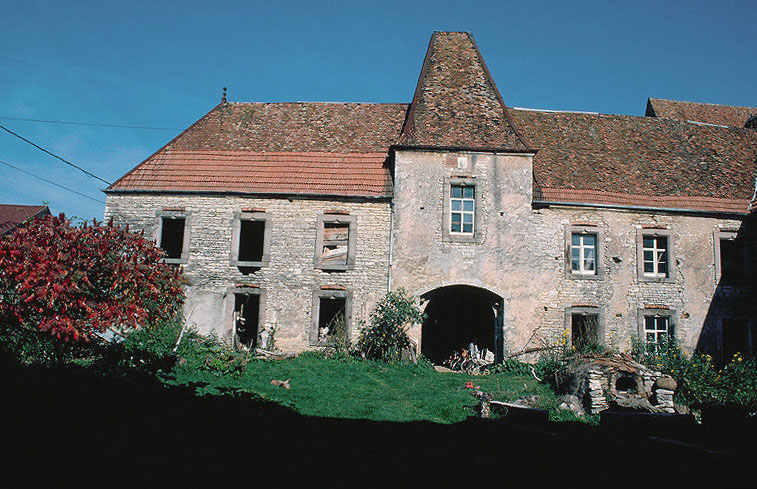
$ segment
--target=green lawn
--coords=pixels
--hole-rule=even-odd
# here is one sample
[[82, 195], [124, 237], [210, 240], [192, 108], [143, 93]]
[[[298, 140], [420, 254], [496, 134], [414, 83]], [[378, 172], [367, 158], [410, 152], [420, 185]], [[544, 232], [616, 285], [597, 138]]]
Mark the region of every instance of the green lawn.
[[[438, 373], [429, 364], [382, 363], [352, 359], [324, 359], [322, 354], [308, 353], [289, 360], [251, 360], [243, 373], [221, 375], [180, 366], [163, 378], [167, 384], [176, 385], [199, 383], [198, 394], [216, 394], [233, 390], [240, 390], [292, 408], [302, 414], [315, 416], [397, 421], [426, 420], [441, 423], [452, 423], [460, 421], [473, 413], [478, 401], [464, 385], [470, 380], [484, 391], [494, 393], [495, 399], [509, 401], [530, 395], [540, 395], [545, 409], [554, 408], [556, 398], [548, 386], [540, 384], [530, 377], [506, 373], [472, 377], [462, 373]], [[291, 389], [287, 390], [269, 383], [274, 379], [283, 380], [290, 379]]]

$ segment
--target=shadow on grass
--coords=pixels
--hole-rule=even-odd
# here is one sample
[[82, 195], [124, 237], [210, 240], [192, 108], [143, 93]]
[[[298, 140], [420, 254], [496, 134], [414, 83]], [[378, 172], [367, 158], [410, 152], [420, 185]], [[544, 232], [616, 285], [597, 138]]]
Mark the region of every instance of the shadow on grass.
[[236, 391], [223, 396], [199, 397], [194, 394], [196, 386], [167, 388], [150, 376], [110, 377], [82, 369], [43, 370], [4, 364], [2, 438], [6, 453], [3, 477], [15, 485], [61, 487], [65, 482], [127, 485], [214, 486], [230, 483], [292, 485], [305, 482], [312, 487], [447, 487], [458, 481], [472, 483], [498, 480], [510, 486], [555, 484], [565, 480], [620, 486], [662, 482], [698, 486], [730, 486], [749, 485], [755, 451], [734, 444], [725, 452], [693, 444], [641, 436], [636, 425], [633, 433], [574, 424], [531, 427], [473, 418], [451, 426], [424, 422], [401, 423], [306, 417], [280, 406]]

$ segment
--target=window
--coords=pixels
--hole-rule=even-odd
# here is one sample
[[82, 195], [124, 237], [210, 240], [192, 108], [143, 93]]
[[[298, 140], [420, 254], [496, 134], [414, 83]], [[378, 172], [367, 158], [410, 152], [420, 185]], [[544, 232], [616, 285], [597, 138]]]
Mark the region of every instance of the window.
[[346, 270], [354, 267], [355, 259], [355, 250], [356, 218], [353, 216], [337, 214], [325, 214], [318, 217], [315, 260], [315, 266], [324, 270]]
[[350, 338], [351, 294], [343, 289], [321, 289], [314, 291], [312, 315], [313, 319], [310, 340], [313, 345], [325, 346], [348, 342]]
[[641, 309], [639, 315], [639, 333], [640, 337], [650, 351], [658, 352], [659, 348], [667, 345], [675, 339], [673, 319], [674, 312], [667, 309]]
[[746, 249], [741, 239], [737, 239], [737, 232], [716, 232], [714, 236], [715, 248], [715, 255], [716, 278], [719, 283], [723, 285], [733, 285], [742, 283], [747, 276]]
[[158, 246], [164, 250], [166, 254], [164, 261], [171, 264], [179, 264], [187, 262], [189, 249], [189, 214], [183, 211], [167, 211], [159, 211], [156, 215], [155, 238]]
[[643, 281], [673, 281], [673, 274], [675, 269], [672, 242], [672, 232], [668, 230], [648, 229], [639, 229], [637, 236], [638, 271], [639, 279]]
[[580, 306], [566, 309], [566, 327], [570, 333], [571, 344], [575, 349], [583, 351], [601, 344], [603, 339], [603, 333], [600, 312], [599, 308], [593, 307]]
[[450, 199], [450, 233], [454, 234], [473, 235], [474, 231], [475, 213], [475, 187], [471, 186], [456, 185], [452, 185]]
[[232, 226], [232, 246], [230, 259], [233, 265], [244, 268], [256, 268], [267, 266], [269, 262], [270, 232], [270, 215], [263, 212], [242, 212], [234, 213], [234, 220]]
[[231, 314], [231, 327], [233, 346], [238, 349], [252, 349], [259, 346], [259, 340], [264, 320], [264, 305], [265, 293], [258, 286], [250, 287], [237, 287], [227, 290], [227, 298]]
[[566, 228], [566, 272], [569, 277], [580, 279], [584, 278], [591, 279], [601, 278], [603, 274], [603, 258], [602, 247], [604, 242], [603, 233], [599, 228], [592, 226], [579, 226], [571, 225]]
[[757, 331], [749, 327], [749, 320], [742, 318], [721, 318], [722, 343], [723, 361], [728, 362], [734, 355], [738, 353], [744, 356], [751, 356], [757, 354]]
[[481, 219], [480, 203], [481, 199], [480, 186], [478, 186], [475, 178], [454, 177], [445, 179], [443, 211], [444, 218], [443, 233], [443, 239], [447, 241], [476, 242], [480, 241]]

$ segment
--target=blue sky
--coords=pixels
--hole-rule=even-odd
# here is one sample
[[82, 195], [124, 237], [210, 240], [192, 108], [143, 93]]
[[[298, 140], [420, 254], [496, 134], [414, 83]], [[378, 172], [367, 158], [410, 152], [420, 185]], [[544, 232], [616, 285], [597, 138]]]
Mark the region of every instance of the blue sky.
[[[148, 1], [109, 2], [5, 0], [0, 18], [0, 124], [109, 181], [117, 179], [217, 104], [226, 85], [230, 101], [325, 101], [410, 102], [430, 36], [434, 30], [472, 31], [506, 103], [510, 106], [637, 115], [643, 115], [647, 97], [652, 97], [757, 107], [757, 49], [753, 31], [757, 15], [756, 1], [531, 1], [527, 2], [449, 1], [249, 2], [191, 1], [174, 2]], [[11, 165], [104, 202], [103, 184], [65, 165], [2, 130], [0, 135], [0, 203], [37, 204], [47, 201], [52, 211], [82, 218], [102, 218], [104, 204], [61, 189], [5, 165]], [[166, 130], [127, 129], [17, 121], [22, 118], [170, 128]]]

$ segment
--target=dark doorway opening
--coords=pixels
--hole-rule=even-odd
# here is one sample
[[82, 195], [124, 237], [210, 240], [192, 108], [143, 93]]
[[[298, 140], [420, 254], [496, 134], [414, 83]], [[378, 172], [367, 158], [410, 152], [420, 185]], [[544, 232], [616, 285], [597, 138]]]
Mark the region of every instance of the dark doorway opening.
[[182, 257], [185, 223], [185, 218], [176, 218], [162, 217], [161, 239], [160, 246], [166, 253], [166, 258], [173, 259], [179, 259]]
[[582, 351], [599, 344], [599, 318], [598, 314], [584, 313], [575, 313], [571, 315], [571, 338], [572, 346], [577, 350]]
[[498, 295], [482, 288], [458, 285], [439, 288], [424, 294], [421, 298], [429, 301], [425, 309], [427, 317], [422, 326], [421, 353], [435, 363], [440, 363], [448, 359], [453, 352], [468, 348], [470, 343], [475, 343], [481, 351], [484, 347], [495, 353], [496, 361], [502, 361], [502, 300]]
[[249, 348], [253, 348], [257, 347], [259, 326], [260, 298], [259, 294], [235, 293], [234, 316], [234, 334], [235, 344]]
[[318, 341], [325, 343], [344, 341], [346, 336], [346, 298], [335, 297], [335, 298], [320, 297], [319, 302], [318, 325]]
[[263, 259], [264, 248], [265, 226], [266, 222], [262, 220], [242, 220], [240, 223], [240, 231], [238, 255], [239, 262], [261, 262]]

